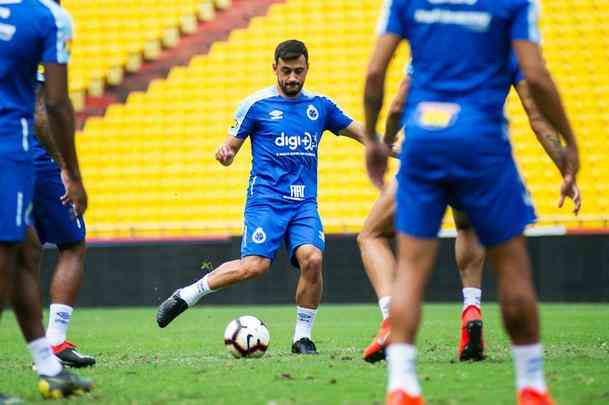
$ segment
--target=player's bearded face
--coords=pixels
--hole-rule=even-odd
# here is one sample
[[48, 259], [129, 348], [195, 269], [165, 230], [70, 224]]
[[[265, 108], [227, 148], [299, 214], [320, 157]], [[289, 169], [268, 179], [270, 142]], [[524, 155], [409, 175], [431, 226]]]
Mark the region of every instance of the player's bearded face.
[[278, 63], [273, 66], [278, 80], [278, 84], [285, 95], [291, 97], [298, 95], [302, 89], [305, 81], [308, 69], [307, 63], [303, 55], [298, 58], [285, 61], [283, 59], [279, 59]]

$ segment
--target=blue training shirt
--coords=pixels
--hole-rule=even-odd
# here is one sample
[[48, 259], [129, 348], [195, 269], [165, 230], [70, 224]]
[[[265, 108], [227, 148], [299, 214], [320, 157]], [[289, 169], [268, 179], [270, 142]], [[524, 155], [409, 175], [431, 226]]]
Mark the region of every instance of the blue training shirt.
[[413, 76], [407, 106], [411, 108], [423, 101], [432, 102], [450, 102], [468, 105], [498, 120], [503, 120], [503, 105], [513, 79], [511, 68], [511, 41], [516, 40], [525, 40], [537, 43], [540, 39], [538, 27], [538, 8], [534, 0], [387, 0], [379, 24], [379, 34], [392, 34], [408, 40], [411, 48]]
[[61, 7], [51, 0], [0, 0], [0, 157], [18, 160], [31, 159], [30, 148], [35, 98], [36, 73], [40, 63], [65, 64], [69, 61], [68, 43], [72, 36], [72, 23], [69, 14]]
[[235, 115], [235, 120], [229, 131], [231, 135], [241, 139], [250, 136], [252, 147], [252, 167], [250, 175], [248, 193], [248, 204], [270, 200], [297, 201], [315, 201], [317, 196], [317, 172], [318, 146], [324, 131], [328, 130], [337, 135], [340, 131], [348, 126], [353, 121], [333, 101], [326, 97], [303, 90], [299, 96], [293, 99], [289, 99], [282, 97], [276, 87], [272, 86], [257, 92], [245, 99], [239, 106]]

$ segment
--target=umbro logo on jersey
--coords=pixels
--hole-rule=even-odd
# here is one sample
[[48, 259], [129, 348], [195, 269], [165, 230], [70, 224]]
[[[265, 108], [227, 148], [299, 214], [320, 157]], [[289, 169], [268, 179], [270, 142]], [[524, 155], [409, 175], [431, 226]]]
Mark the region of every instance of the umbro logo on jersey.
[[283, 118], [283, 112], [279, 110], [274, 110], [269, 113], [271, 120], [279, 120]]
[[307, 115], [309, 119], [314, 121], [318, 119], [319, 117], [319, 113], [317, 109], [316, 109], [314, 105], [310, 104], [307, 109]]

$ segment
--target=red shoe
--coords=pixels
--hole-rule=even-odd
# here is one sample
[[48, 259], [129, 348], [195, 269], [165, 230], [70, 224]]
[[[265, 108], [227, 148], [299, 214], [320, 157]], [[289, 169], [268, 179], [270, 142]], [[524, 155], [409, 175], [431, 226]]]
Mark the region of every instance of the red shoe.
[[526, 388], [519, 391], [518, 396], [518, 405], [555, 405], [555, 404], [548, 392], [542, 393], [539, 392], [530, 388]]
[[403, 390], [392, 390], [387, 396], [386, 405], [424, 405], [425, 403], [424, 399], [421, 396], [413, 397], [409, 395]]
[[77, 368], [93, 366], [96, 362], [95, 358], [91, 356], [81, 354], [77, 349], [76, 345], [66, 340], [58, 345], [54, 346], [50, 346], [54, 354], [60, 361], [63, 365]]
[[462, 311], [461, 335], [458, 350], [459, 361], [479, 361], [484, 359], [483, 323], [481, 313], [479, 308], [471, 304]]
[[378, 335], [374, 339], [370, 345], [364, 350], [363, 355], [364, 360], [370, 363], [374, 363], [385, 359], [385, 350], [386, 344], [390, 335], [390, 327], [389, 320], [387, 319], [382, 321]]

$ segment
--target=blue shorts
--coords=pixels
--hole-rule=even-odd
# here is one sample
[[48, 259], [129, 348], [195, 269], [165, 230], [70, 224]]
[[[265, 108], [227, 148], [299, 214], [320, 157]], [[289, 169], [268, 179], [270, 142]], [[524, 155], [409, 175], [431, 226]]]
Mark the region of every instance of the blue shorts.
[[247, 204], [245, 211], [245, 221], [241, 247], [241, 257], [250, 256], [260, 256], [268, 258], [272, 261], [284, 240], [291, 262], [295, 267], [299, 267], [295, 256], [296, 248], [306, 244], [315, 246], [323, 252], [325, 248], [325, 238], [316, 202], [291, 202], [280, 202]]
[[71, 206], [62, 204], [60, 197], [66, 192], [61, 179], [59, 167], [49, 158], [49, 162], [36, 161], [36, 177], [33, 204], [33, 210], [34, 224], [41, 243], [50, 243], [60, 246], [76, 244], [84, 240], [86, 235], [85, 223], [81, 216], [76, 217]]
[[0, 203], [0, 242], [16, 243], [21, 242], [25, 239], [26, 231], [28, 227], [31, 223], [32, 199], [34, 184], [34, 168], [31, 161], [16, 161], [0, 157], [0, 188], [1, 192]]
[[422, 239], [429, 239], [437, 237], [445, 211], [448, 205], [467, 214], [482, 244], [488, 247], [502, 243], [522, 234], [526, 226], [535, 221], [535, 213], [530, 196], [522, 181], [512, 156], [506, 128], [502, 122], [492, 123], [485, 119], [485, 115], [462, 111], [465, 115], [444, 128], [434, 129], [419, 126], [413, 113], [406, 127], [407, 136], [402, 149], [402, 161], [398, 177], [396, 228], [399, 232]]

